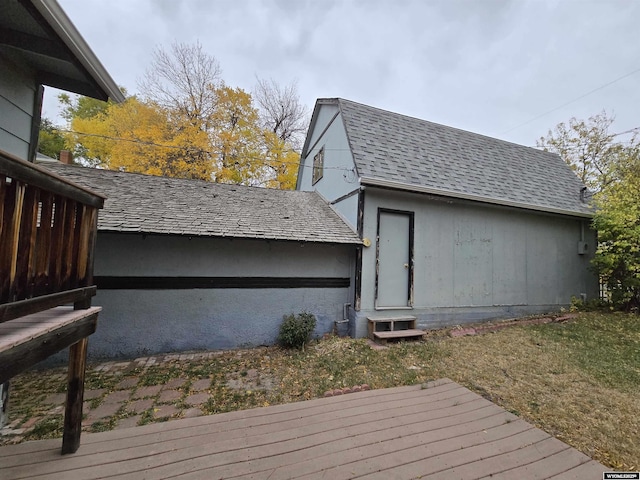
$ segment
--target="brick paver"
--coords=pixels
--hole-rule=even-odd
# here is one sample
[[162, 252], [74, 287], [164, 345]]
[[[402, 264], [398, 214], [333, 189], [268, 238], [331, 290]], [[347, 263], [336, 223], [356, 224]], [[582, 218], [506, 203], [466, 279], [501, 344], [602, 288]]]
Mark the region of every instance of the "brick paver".
[[43, 417], [34, 417], [30, 419], [29, 419], [21, 425], [21, 428], [26, 430], [31, 428], [35, 426]]
[[154, 399], [141, 399], [132, 402], [127, 405], [127, 410], [133, 412], [137, 413], [141, 413], [150, 408], [154, 405]]
[[206, 402], [209, 398], [209, 394], [205, 393], [199, 393], [191, 395], [190, 395], [185, 399], [185, 403], [189, 405], [198, 405]]
[[202, 379], [198, 380], [192, 384], [191, 389], [191, 390], [195, 392], [205, 390], [211, 387], [211, 379], [207, 378], [206, 379]]
[[89, 420], [100, 419], [112, 416], [122, 407], [122, 403], [104, 403], [99, 406], [95, 409], [87, 411], [87, 419]]
[[183, 378], [177, 378], [170, 380], [164, 384], [164, 388], [167, 389], [175, 389], [180, 387], [185, 384], [187, 380]]
[[116, 389], [120, 390], [125, 389], [129, 389], [136, 386], [137, 385], [139, 380], [138, 377], [128, 377], [119, 382], [116, 386]]
[[91, 400], [99, 397], [103, 395], [105, 391], [105, 389], [94, 389], [92, 390], [85, 390], [84, 395], [84, 400]]
[[181, 412], [178, 408], [172, 405], [163, 405], [154, 409], [154, 418], [159, 418], [176, 416]]
[[202, 409], [195, 407], [183, 410], [182, 415], [185, 418], [191, 418], [198, 417], [203, 415]]
[[107, 404], [111, 404], [121, 402], [128, 400], [131, 396], [131, 392], [128, 390], [117, 391], [109, 394], [105, 397], [103, 403]]
[[48, 404], [58, 405], [59, 404], [64, 404], [66, 400], [66, 393], [55, 393], [57, 394], [53, 394], [49, 395], [45, 398], [43, 403]]
[[138, 388], [133, 394], [133, 398], [138, 399], [136, 398], [151, 397], [156, 396], [162, 389], [162, 385], [155, 385], [153, 386], [147, 386]]
[[163, 390], [160, 394], [158, 400], [158, 402], [163, 403], [173, 402], [180, 399], [182, 397], [182, 393], [180, 391], [174, 390]]

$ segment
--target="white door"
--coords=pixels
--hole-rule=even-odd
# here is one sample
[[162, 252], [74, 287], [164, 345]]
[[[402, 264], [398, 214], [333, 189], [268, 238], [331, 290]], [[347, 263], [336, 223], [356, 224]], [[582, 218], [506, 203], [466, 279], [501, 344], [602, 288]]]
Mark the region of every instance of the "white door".
[[405, 212], [379, 209], [378, 215], [376, 287], [376, 309], [404, 308], [412, 307], [412, 282], [413, 212]]

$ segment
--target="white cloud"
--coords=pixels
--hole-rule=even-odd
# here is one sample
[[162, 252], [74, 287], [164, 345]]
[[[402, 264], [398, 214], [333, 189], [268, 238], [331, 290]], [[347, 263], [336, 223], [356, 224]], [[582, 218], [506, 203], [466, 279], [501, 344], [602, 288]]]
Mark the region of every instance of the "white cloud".
[[[297, 79], [301, 97], [311, 110], [316, 97], [340, 96], [382, 108], [529, 145], [556, 124], [573, 116], [584, 118], [605, 109], [616, 112], [619, 130], [640, 126], [637, 110], [640, 103], [639, 73], [521, 127], [514, 127], [640, 67], [640, 3], [632, 0], [553, 1], [533, 0], [344, 0], [340, 1], [176, 0], [58, 0], [119, 85], [133, 93], [156, 45], [170, 45], [173, 40], [200, 43], [221, 62], [226, 83], [250, 90], [257, 75], [285, 84]], [[48, 96], [44, 114], [53, 116], [56, 101]]]

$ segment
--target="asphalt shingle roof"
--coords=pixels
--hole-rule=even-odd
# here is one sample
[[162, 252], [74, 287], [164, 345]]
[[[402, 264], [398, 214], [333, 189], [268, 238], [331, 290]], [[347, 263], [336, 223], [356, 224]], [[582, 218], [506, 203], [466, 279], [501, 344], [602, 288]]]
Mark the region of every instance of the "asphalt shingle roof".
[[581, 181], [558, 155], [438, 124], [387, 111], [342, 99], [324, 99], [320, 101], [338, 103], [358, 173], [361, 178], [377, 179], [430, 188], [451, 196], [469, 196], [497, 203], [514, 203], [540, 210], [572, 212], [584, 215], [590, 213], [589, 206], [580, 200]]
[[321, 196], [314, 192], [288, 191], [233, 185], [216, 184], [202, 181], [178, 179], [73, 166], [58, 163], [43, 165], [57, 174], [107, 197], [103, 209], [99, 214], [98, 227], [100, 231], [132, 232], [200, 236], [227, 237], [349, 244], [361, 244], [357, 235], [327, 203]]

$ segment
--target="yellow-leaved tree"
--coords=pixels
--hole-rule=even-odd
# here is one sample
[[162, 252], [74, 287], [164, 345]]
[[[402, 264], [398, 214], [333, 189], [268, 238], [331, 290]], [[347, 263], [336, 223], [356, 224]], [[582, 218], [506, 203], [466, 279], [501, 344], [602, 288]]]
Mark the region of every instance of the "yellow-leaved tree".
[[122, 104], [104, 103], [83, 97], [72, 100], [66, 95], [60, 98], [65, 107], [63, 115], [68, 122], [67, 146], [88, 165], [138, 173], [285, 189], [295, 188], [300, 149], [308, 115], [300, 104], [295, 84], [282, 88], [273, 81], [267, 82], [259, 79], [253, 95], [240, 88], [228, 87], [221, 79], [221, 69], [216, 59], [203, 51], [200, 44], [190, 45], [175, 43], [169, 51], [158, 48], [139, 88], [142, 93], [139, 97], [130, 97]]
[[280, 138], [273, 131], [265, 130], [263, 136], [266, 148], [266, 168], [268, 169], [267, 180], [264, 186], [269, 188], [284, 189], [295, 189], [297, 177], [300, 154], [289, 144]]
[[216, 107], [212, 115], [213, 127], [211, 136], [213, 148], [217, 155], [217, 169], [214, 181], [222, 183], [233, 183], [249, 185], [259, 185], [264, 177], [265, 161], [257, 110], [253, 107], [250, 95], [241, 89], [222, 86], [216, 89]]
[[99, 166], [116, 170], [182, 178], [210, 180], [213, 171], [213, 167], [210, 156], [207, 134], [193, 125], [181, 123], [171, 119], [166, 110], [150, 102], [142, 102], [134, 97], [129, 97], [123, 104], [109, 104], [105, 111], [88, 118], [76, 117], [71, 120], [70, 142], [83, 145], [84, 154]]

